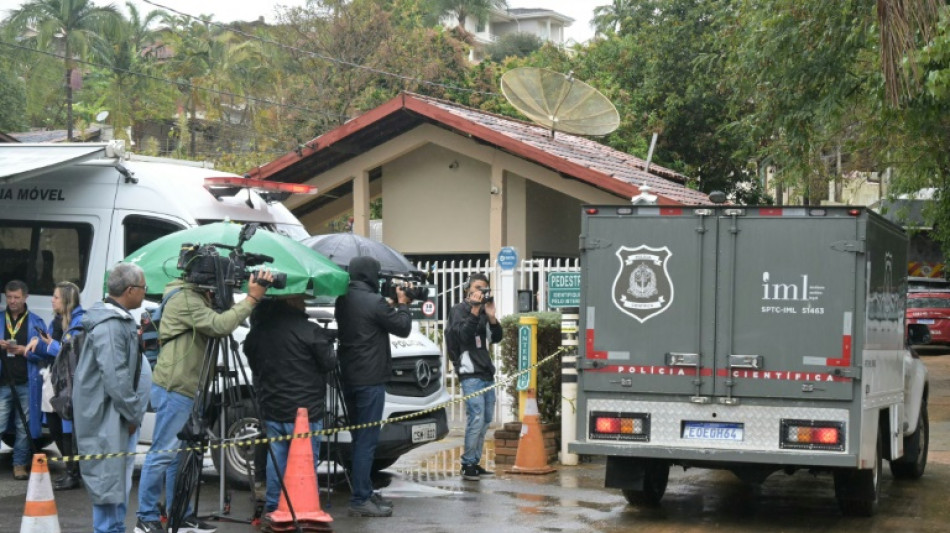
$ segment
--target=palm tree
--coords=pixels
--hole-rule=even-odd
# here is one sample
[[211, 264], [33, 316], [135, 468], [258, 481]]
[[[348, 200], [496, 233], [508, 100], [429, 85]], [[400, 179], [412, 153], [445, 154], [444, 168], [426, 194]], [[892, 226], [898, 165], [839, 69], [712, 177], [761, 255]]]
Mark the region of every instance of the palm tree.
[[594, 17], [591, 22], [591, 26], [595, 29], [596, 33], [605, 35], [619, 32], [623, 27], [623, 21], [630, 15], [631, 7], [631, 0], [614, 0], [611, 4], [599, 6], [594, 8]]
[[[106, 94], [110, 107], [111, 122], [117, 138], [125, 138], [125, 128], [136, 124], [136, 117], [158, 113], [158, 93], [165, 90], [165, 87], [157, 87], [155, 81], [140, 74], [146, 74], [155, 68], [157, 58], [150, 51], [150, 47], [156, 44], [158, 33], [153, 25], [164, 16], [164, 11], [152, 10], [143, 17], [135, 4], [127, 1], [126, 6], [130, 17], [110, 27], [110, 31], [100, 43], [99, 62], [106, 68], [101, 73], [107, 80]], [[144, 101], [149, 101], [151, 105], [144, 105]]]
[[[888, 99], [893, 105], [897, 105], [902, 95], [912, 95], [917, 89], [915, 81], [918, 77], [912, 56], [919, 42], [928, 43], [936, 30], [941, 7], [945, 2], [938, 0], [877, 0], [876, 9], [879, 29], [881, 65], [883, 72]], [[902, 66], [905, 57], [910, 58], [908, 62], [910, 72]]]
[[434, 0], [434, 9], [439, 16], [453, 16], [457, 19], [459, 29], [465, 33], [465, 21], [468, 16], [473, 16], [478, 22], [485, 22], [493, 9], [507, 9], [507, 0]]
[[36, 32], [32, 38], [40, 48], [53, 49], [62, 53], [65, 69], [65, 90], [67, 114], [67, 140], [73, 141], [73, 118], [72, 114], [73, 98], [72, 76], [76, 63], [76, 59], [83, 60], [95, 42], [113, 26], [121, 20], [121, 16], [113, 6], [100, 7], [92, 5], [88, 0], [34, 0], [23, 5], [19, 9], [12, 12], [9, 18], [10, 29], [22, 35]]

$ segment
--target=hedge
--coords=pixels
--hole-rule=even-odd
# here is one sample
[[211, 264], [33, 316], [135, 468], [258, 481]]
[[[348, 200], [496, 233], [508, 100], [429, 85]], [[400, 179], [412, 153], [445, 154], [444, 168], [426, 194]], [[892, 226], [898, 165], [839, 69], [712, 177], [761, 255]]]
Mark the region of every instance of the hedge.
[[[501, 346], [501, 373], [509, 376], [518, 372], [518, 328], [520, 318], [526, 316], [538, 317], [537, 338], [537, 357], [539, 361], [561, 348], [561, 314], [552, 312], [535, 312], [506, 316], [501, 322], [504, 331]], [[537, 400], [542, 423], [560, 424], [561, 395], [561, 370], [560, 357], [555, 359], [537, 368], [538, 389]], [[512, 399], [513, 414], [517, 414], [519, 407], [519, 395], [517, 389], [517, 380], [513, 380], [504, 390]]]

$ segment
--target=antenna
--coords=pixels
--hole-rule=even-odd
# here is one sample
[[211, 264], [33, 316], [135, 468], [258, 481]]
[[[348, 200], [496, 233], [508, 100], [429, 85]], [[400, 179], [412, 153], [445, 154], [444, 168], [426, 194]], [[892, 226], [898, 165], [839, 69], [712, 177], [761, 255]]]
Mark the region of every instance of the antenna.
[[581, 135], [606, 135], [616, 130], [620, 122], [619, 114], [613, 104], [598, 90], [583, 82], [574, 78], [572, 72], [567, 75], [546, 69], [529, 67], [523, 67], [508, 71], [501, 77], [501, 91], [510, 104], [534, 122], [551, 130], [552, 138], [557, 131]]

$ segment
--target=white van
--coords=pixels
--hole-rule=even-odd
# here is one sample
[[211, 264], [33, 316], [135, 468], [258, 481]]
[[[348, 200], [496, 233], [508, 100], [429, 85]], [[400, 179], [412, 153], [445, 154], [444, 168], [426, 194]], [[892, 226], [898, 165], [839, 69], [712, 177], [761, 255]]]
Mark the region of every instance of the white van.
[[[279, 201], [307, 187], [296, 184], [266, 183], [214, 170], [207, 164], [125, 154], [121, 140], [108, 143], [70, 144], [0, 144], [0, 287], [13, 278], [25, 281], [30, 289], [28, 307], [48, 321], [52, 318], [51, 297], [57, 281], [72, 281], [81, 288], [84, 307], [103, 297], [103, 282], [107, 268], [156, 238], [189, 227], [222, 220], [260, 223], [263, 228], [300, 240], [309, 235], [302, 225]], [[426, 410], [449, 399], [441, 379], [444, 369], [439, 348], [415, 328], [410, 339], [393, 339], [394, 378], [387, 390], [386, 418]], [[377, 467], [384, 468], [410, 449], [443, 437], [449, 432], [444, 409], [410, 421], [385, 425], [377, 455]], [[248, 462], [253, 456], [251, 447], [227, 448], [227, 476], [232, 482], [246, 486]], [[229, 437], [256, 434], [258, 426], [246, 405], [229, 414], [226, 430]], [[432, 371], [414, 383], [405, 383], [407, 370], [421, 367]], [[142, 426], [142, 445], [151, 442], [152, 420], [150, 415]], [[347, 443], [342, 444], [344, 461], [349, 456]], [[245, 332], [237, 331], [235, 337], [242, 340]]]

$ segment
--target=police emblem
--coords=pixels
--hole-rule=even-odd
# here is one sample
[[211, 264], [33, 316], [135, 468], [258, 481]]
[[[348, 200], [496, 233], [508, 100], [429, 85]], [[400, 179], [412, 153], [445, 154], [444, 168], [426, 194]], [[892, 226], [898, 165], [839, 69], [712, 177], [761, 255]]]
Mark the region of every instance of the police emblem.
[[621, 247], [615, 252], [621, 264], [615, 279], [612, 292], [614, 304], [623, 312], [635, 318], [641, 323], [667, 310], [673, 301], [674, 288], [667, 269], [667, 264], [672, 254], [668, 247], [656, 248], [642, 245], [635, 248]]

